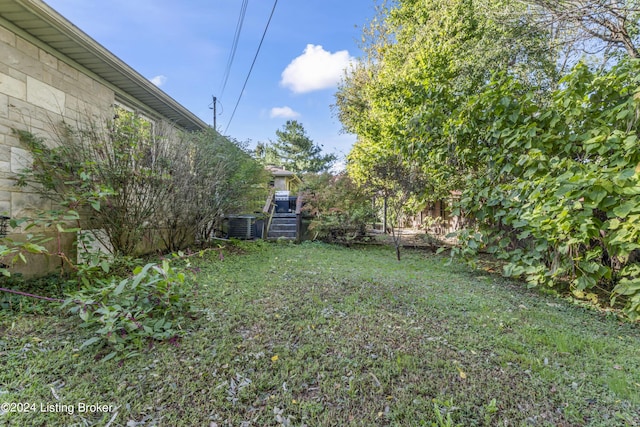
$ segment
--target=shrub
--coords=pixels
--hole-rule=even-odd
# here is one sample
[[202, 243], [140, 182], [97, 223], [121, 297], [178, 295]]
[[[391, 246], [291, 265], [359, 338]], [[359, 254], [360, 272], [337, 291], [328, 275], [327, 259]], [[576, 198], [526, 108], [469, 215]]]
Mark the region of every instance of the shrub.
[[135, 268], [132, 275], [119, 281], [112, 278], [97, 281], [95, 285], [70, 295], [63, 305], [72, 313], [78, 315], [83, 322], [81, 326], [92, 332], [93, 336], [85, 341], [81, 348], [97, 346], [111, 350], [102, 360], [106, 360], [116, 357], [124, 359], [138, 355], [143, 348], [155, 341], [173, 340], [183, 335], [182, 325], [190, 309], [189, 299], [190, 287], [184, 270], [174, 268], [168, 260], [163, 260], [162, 264], [151, 263]]
[[21, 141], [32, 154], [33, 163], [22, 172], [17, 184], [28, 187], [57, 204], [79, 213], [82, 219], [82, 228], [88, 230], [101, 229], [108, 238], [105, 247], [111, 247], [116, 254], [133, 255], [151, 248], [141, 248], [140, 243], [146, 240], [155, 244], [157, 236], [164, 244], [164, 250], [173, 251], [183, 249], [198, 237], [207, 241], [223, 214], [243, 205], [254, 197], [253, 191], [266, 179], [263, 168], [248, 153], [244, 146], [220, 135], [213, 130], [191, 133], [182, 132], [165, 122], [154, 123], [136, 114], [117, 108], [115, 118], [104, 124], [90, 123], [84, 128], [73, 128], [64, 124], [55, 141], [46, 141], [26, 131], [15, 131]]
[[476, 141], [474, 154], [488, 166], [484, 174], [469, 175], [460, 203], [463, 210], [475, 218], [479, 229], [465, 234], [462, 239], [466, 244], [465, 252], [486, 249], [507, 261], [504, 271], [507, 276], [523, 276], [532, 285], [553, 285], [566, 280], [577, 295], [598, 291], [608, 293], [624, 305], [628, 317], [640, 319], [640, 171], [640, 95], [638, 91], [640, 60], [628, 60], [606, 71], [594, 72], [581, 63], [561, 81], [562, 85], [546, 105], [509, 77], [498, 79], [470, 101], [458, 120], [468, 128], [461, 128], [458, 137]]
[[375, 214], [371, 200], [371, 196], [364, 188], [356, 186], [349, 176], [345, 174], [333, 175], [324, 172], [324, 174], [305, 176], [305, 211], [313, 216], [309, 229], [314, 234], [314, 238], [329, 241], [337, 241], [357, 239], [364, 236], [367, 224], [375, 220]]

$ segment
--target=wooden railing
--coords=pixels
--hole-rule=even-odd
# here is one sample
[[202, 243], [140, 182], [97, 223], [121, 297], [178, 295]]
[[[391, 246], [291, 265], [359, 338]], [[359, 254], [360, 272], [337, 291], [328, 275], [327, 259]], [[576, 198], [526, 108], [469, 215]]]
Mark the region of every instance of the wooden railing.
[[303, 202], [303, 195], [301, 192], [297, 197], [296, 199], [295, 210], [296, 215], [300, 215], [302, 210]]
[[263, 230], [263, 239], [267, 240], [268, 236], [276, 206], [274, 202], [274, 198], [275, 190], [272, 190], [269, 195], [267, 199], [263, 208], [263, 213], [269, 216], [265, 227]]
[[299, 243], [302, 238], [302, 215], [303, 197], [303, 193], [299, 193], [296, 200], [295, 215], [296, 213], [296, 239]]
[[268, 195], [263, 208], [263, 213], [268, 214], [272, 207], [274, 198], [275, 190], [271, 190]]

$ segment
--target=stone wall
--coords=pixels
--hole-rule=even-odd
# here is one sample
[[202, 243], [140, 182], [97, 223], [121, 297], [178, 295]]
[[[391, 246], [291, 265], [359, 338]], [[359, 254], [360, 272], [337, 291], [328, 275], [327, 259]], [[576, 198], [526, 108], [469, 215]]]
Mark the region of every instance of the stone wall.
[[[18, 34], [0, 25], [0, 213], [15, 218], [28, 216], [36, 209], [51, 209], [50, 203], [42, 200], [35, 194], [14, 186], [15, 174], [31, 161], [30, 155], [12, 133], [12, 129], [28, 131], [54, 144], [56, 139], [56, 127], [63, 122], [73, 125], [89, 121], [100, 122], [112, 114], [115, 96], [113, 91], [81, 67], [25, 34]], [[16, 267], [25, 275], [41, 274], [56, 267], [58, 262], [35, 256], [27, 265]], [[72, 254], [72, 239], [65, 236], [64, 249]], [[55, 252], [59, 249], [52, 244], [51, 248]]]

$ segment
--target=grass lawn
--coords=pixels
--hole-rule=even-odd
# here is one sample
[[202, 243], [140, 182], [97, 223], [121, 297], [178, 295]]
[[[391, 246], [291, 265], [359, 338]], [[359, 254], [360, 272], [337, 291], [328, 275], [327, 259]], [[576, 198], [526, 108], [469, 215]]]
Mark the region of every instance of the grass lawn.
[[[194, 301], [195, 320], [182, 326], [189, 332], [176, 345], [162, 344], [125, 363], [94, 360], [95, 349], [77, 350], [88, 335], [76, 326], [79, 319], [51, 313], [0, 312], [0, 402], [28, 403], [34, 411], [20, 413], [0, 411], [0, 425], [23, 426], [103, 425], [116, 426], [492, 426], [640, 426], [640, 328], [629, 324], [482, 271], [446, 263], [448, 258], [420, 252], [405, 252], [402, 262], [395, 261], [393, 248], [350, 249], [319, 244], [288, 245], [258, 243], [241, 245], [246, 253], [194, 260], [201, 270], [198, 276], [198, 293]], [[81, 405], [112, 405], [103, 413], [96, 407], [82, 409]]]

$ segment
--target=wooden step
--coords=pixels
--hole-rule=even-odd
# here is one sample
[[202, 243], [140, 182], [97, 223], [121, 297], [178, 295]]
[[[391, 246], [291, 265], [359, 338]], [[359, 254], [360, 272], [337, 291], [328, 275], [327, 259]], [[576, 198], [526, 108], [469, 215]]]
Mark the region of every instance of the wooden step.
[[291, 214], [278, 214], [273, 216], [271, 223], [269, 231], [268, 229], [267, 237], [271, 239], [282, 238], [293, 239], [297, 239], [297, 220], [295, 214], [292, 217]]

